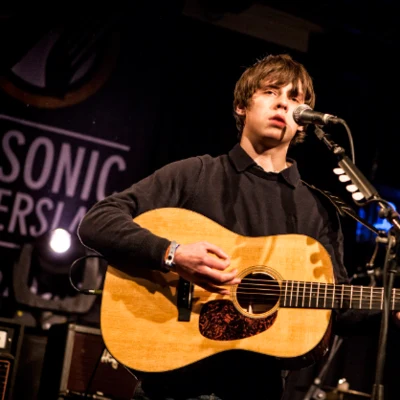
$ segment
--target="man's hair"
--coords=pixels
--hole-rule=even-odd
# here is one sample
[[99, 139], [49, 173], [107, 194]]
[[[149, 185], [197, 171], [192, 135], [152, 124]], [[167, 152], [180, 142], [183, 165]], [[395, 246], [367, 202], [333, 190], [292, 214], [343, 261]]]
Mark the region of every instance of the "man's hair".
[[[245, 115], [239, 115], [236, 111], [237, 107], [244, 109], [251, 106], [251, 100], [253, 95], [257, 90], [262, 88], [263, 84], [267, 81], [279, 86], [285, 86], [291, 83], [293, 87], [292, 91], [296, 94], [300, 81], [304, 95], [304, 103], [313, 108], [315, 104], [315, 96], [312, 79], [308, 72], [302, 64], [296, 61], [288, 54], [281, 54], [279, 55], [269, 55], [259, 60], [253, 65], [247, 68], [240, 77], [235, 86], [234, 92], [233, 111], [238, 131], [238, 138], [240, 139], [242, 134], [245, 122]], [[306, 126], [303, 132], [298, 131], [292, 140], [291, 144], [299, 143], [304, 141]]]

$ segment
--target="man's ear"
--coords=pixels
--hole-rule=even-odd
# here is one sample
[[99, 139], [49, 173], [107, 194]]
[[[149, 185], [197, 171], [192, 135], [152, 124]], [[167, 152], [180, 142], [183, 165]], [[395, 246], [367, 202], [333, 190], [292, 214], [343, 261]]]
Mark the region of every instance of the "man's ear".
[[242, 116], [246, 115], [246, 109], [244, 108], [242, 108], [238, 106], [236, 108], [236, 112], [238, 115], [242, 115]]

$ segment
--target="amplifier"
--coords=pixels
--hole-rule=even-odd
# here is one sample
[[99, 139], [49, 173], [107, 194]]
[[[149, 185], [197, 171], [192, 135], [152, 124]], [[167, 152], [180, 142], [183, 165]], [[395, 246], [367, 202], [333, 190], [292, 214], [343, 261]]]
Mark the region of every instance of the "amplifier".
[[13, 392], [18, 366], [23, 338], [24, 329], [23, 325], [17, 323], [11, 319], [0, 318], [0, 400], [13, 400]]
[[5, 354], [0, 354], [0, 399], [3, 400], [10, 398], [11, 399], [10, 391], [11, 387], [11, 382], [12, 370], [14, 359], [11, 355]]
[[49, 400], [72, 398], [127, 400], [132, 399], [138, 381], [125, 367], [117, 362], [106, 349], [101, 334], [100, 329], [73, 324], [56, 324], [50, 329], [42, 373], [39, 398]]

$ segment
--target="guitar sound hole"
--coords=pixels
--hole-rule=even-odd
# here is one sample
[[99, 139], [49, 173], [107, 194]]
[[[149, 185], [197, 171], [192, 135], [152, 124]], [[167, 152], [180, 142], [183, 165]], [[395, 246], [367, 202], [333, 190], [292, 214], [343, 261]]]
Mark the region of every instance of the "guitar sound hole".
[[278, 282], [271, 276], [265, 273], [256, 272], [245, 276], [242, 280], [237, 289], [237, 301], [240, 306], [249, 313], [256, 314], [262, 314], [268, 311], [275, 306], [275, 304], [279, 301], [280, 293], [280, 288]]

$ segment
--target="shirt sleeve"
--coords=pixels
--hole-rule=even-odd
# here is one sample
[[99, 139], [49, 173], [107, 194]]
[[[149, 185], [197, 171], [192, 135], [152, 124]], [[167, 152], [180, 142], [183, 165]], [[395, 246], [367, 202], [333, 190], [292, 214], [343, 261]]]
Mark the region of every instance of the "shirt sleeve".
[[151, 269], [160, 269], [162, 257], [173, 238], [159, 237], [133, 221], [136, 216], [153, 209], [164, 207], [185, 207], [195, 190], [196, 184], [202, 169], [202, 162], [200, 157], [193, 157], [183, 160], [174, 162], [156, 171], [151, 175], [120, 192], [110, 195], [92, 206], [81, 221], [78, 230], [78, 236], [83, 244], [88, 248], [93, 250], [105, 257], [110, 264], [128, 273], [133, 262], [142, 264]]

